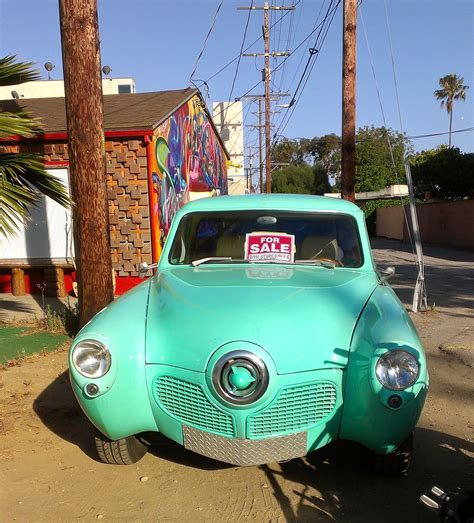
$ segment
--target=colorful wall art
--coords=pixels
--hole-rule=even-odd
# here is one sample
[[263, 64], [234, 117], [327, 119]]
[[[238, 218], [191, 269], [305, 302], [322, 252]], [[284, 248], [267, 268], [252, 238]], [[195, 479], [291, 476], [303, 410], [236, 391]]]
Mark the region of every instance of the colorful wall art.
[[190, 193], [227, 194], [227, 157], [199, 97], [195, 96], [177, 110], [157, 128], [151, 145], [150, 174], [152, 178], [151, 205], [151, 215], [154, 234], [154, 258], [158, 259], [171, 224], [172, 219], [177, 210], [190, 200]]

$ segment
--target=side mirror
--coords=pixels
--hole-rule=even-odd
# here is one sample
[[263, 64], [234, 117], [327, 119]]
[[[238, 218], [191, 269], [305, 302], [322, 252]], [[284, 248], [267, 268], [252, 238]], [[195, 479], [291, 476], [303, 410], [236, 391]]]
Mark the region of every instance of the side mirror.
[[137, 266], [137, 270], [139, 277], [140, 278], [144, 278], [149, 270], [156, 268], [158, 264], [157, 263], [149, 265], [147, 262], [142, 262]]
[[377, 269], [377, 272], [381, 281], [384, 282], [388, 281], [394, 274], [395, 276], [395, 267], [391, 266], [390, 266], [385, 269]]

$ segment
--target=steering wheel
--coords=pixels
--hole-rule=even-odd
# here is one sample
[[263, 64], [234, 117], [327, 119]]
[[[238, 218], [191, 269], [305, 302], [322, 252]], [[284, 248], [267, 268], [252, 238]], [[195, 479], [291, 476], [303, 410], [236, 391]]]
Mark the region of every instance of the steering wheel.
[[324, 257], [315, 257], [317, 258], [313, 258], [313, 259], [321, 261], [331, 263], [338, 267], [342, 267], [344, 266], [342, 262], [338, 260], [332, 258]]

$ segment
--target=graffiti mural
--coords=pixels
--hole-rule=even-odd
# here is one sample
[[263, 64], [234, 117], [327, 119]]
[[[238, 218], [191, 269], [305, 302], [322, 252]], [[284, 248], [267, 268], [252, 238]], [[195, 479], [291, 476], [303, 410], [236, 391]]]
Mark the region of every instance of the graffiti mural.
[[152, 142], [151, 166], [152, 185], [151, 204], [152, 222], [154, 229], [154, 253], [159, 257], [173, 217], [177, 210], [190, 200], [190, 193], [197, 192], [227, 194], [227, 175], [226, 156], [199, 97], [195, 96], [172, 114], [163, 124], [158, 127]]

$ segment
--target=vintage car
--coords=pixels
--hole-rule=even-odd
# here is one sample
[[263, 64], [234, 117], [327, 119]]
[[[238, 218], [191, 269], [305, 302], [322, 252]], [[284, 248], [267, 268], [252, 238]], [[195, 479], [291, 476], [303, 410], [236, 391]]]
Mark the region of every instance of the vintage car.
[[324, 197], [296, 195], [250, 195], [209, 198], [189, 203], [176, 213], [155, 274], [98, 313], [77, 335], [70, 350], [70, 374], [73, 390], [82, 409], [97, 429], [96, 444], [100, 458], [106, 463], [125, 464], [135, 463], [147, 450], [143, 433], [157, 432], [197, 453], [232, 464], [251, 465], [299, 458], [337, 439], [352, 440], [372, 450], [381, 469], [395, 473], [405, 471], [411, 455], [411, 433], [421, 413], [428, 387], [428, 375], [423, 347], [409, 316], [386, 280], [394, 271], [375, 268], [362, 210], [350, 202]]

